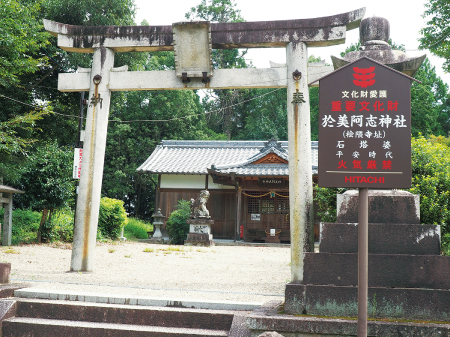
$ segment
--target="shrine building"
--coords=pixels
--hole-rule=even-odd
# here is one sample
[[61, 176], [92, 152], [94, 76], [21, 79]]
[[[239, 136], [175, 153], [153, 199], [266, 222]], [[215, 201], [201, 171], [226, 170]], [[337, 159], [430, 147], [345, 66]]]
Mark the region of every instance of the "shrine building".
[[[155, 209], [160, 208], [162, 213], [167, 218], [174, 209], [180, 199], [188, 200], [198, 198], [200, 190], [207, 189], [210, 193], [207, 207], [214, 222], [212, 233], [215, 239], [241, 239], [251, 242], [290, 242], [289, 221], [289, 180], [288, 157], [288, 142], [272, 140], [266, 141], [214, 141], [164, 140], [138, 169], [141, 173], [158, 174], [158, 186], [155, 202]], [[318, 163], [318, 141], [311, 142], [313, 180], [317, 183]], [[315, 219], [315, 237], [318, 238], [319, 219]]]

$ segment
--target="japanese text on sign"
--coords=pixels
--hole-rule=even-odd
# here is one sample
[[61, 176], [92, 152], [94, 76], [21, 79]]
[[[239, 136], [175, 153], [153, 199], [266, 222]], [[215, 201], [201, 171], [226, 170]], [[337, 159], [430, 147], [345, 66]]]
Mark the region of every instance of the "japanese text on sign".
[[410, 82], [409, 78], [369, 59], [360, 59], [352, 64], [342, 68], [320, 81], [319, 133], [319, 186], [328, 187], [352, 187], [405, 188], [410, 187], [411, 180], [410, 145]]

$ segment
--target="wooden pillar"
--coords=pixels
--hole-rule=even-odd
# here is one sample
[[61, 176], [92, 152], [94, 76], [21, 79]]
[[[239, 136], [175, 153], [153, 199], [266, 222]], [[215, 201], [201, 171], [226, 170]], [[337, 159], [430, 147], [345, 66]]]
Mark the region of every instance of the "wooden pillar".
[[13, 197], [13, 193], [7, 193], [8, 198], [8, 202], [4, 204], [4, 220], [2, 226], [2, 246], [9, 246], [11, 245], [12, 233], [12, 211]]
[[240, 239], [240, 230], [241, 222], [242, 202], [242, 191], [238, 184], [236, 185], [237, 189], [237, 194], [236, 217], [236, 233], [237, 239]]
[[[161, 178], [161, 174], [159, 174], [158, 177], [158, 182], [156, 187], [155, 204], [155, 211], [156, 213], [159, 207], [160, 209], [160, 192]], [[166, 215], [167, 218], [170, 215]]]
[[[309, 92], [307, 80], [308, 68], [308, 57], [306, 44], [302, 42], [288, 43], [286, 56], [287, 68], [287, 105], [288, 121], [289, 167], [290, 225], [291, 251], [291, 282], [303, 282], [303, 265], [304, 251], [312, 251], [314, 247], [313, 234], [313, 197], [311, 151]], [[300, 103], [294, 102], [294, 93], [302, 93], [304, 102]], [[298, 81], [293, 80], [293, 72], [301, 72], [302, 76]]]

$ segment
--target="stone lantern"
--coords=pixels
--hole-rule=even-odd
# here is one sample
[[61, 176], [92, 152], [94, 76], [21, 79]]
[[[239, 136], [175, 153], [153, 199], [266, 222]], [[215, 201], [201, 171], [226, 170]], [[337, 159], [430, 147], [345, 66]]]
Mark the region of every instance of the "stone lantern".
[[154, 218], [153, 224], [154, 228], [154, 233], [151, 239], [150, 240], [151, 243], [164, 243], [163, 235], [162, 235], [160, 227], [164, 224], [161, 219], [165, 218], [165, 216], [161, 214], [161, 210], [159, 207], [156, 213], [152, 215], [152, 218]]
[[367, 57], [411, 77], [413, 77], [424, 60], [426, 56], [412, 57], [400, 50], [393, 50], [389, 44], [390, 34], [390, 25], [387, 19], [379, 17], [370, 17], [361, 21], [360, 28], [360, 39], [361, 45], [360, 50], [350, 52], [344, 55], [343, 59], [331, 56], [334, 68], [336, 70], [363, 57]]

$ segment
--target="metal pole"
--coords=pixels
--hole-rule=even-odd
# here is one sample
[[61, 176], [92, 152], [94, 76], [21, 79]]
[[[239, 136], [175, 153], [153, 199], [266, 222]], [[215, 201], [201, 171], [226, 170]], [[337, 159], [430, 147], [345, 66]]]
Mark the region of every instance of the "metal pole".
[[360, 188], [359, 193], [358, 227], [358, 324], [357, 337], [367, 337], [367, 314], [368, 292], [368, 188]]

